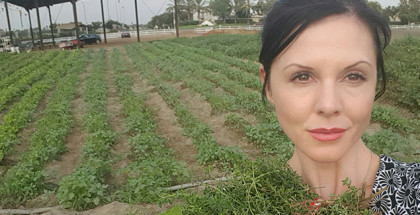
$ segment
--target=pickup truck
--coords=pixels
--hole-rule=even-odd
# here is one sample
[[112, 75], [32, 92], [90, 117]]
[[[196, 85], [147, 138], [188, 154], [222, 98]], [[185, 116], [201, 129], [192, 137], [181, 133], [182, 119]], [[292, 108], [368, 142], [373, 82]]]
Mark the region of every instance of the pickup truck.
[[[77, 48], [77, 39], [73, 39], [75, 40], [67, 41], [63, 41], [59, 43], [59, 48], [64, 49], [62, 50]], [[84, 44], [81, 40], [78, 47], [83, 48], [83, 44]]]

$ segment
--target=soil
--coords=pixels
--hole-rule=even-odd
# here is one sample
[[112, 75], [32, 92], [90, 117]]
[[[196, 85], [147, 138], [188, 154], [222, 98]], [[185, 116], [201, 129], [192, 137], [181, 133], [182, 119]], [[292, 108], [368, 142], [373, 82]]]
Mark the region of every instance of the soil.
[[181, 98], [185, 104], [189, 107], [189, 109], [199, 120], [204, 122], [210, 126], [213, 132], [213, 136], [216, 138], [216, 142], [220, 145], [225, 146], [239, 146], [249, 158], [254, 159], [261, 154], [259, 150], [253, 145], [245, 141], [244, 136], [238, 132], [235, 131], [225, 126], [225, 114], [212, 114], [212, 110], [211, 106], [207, 101], [202, 98], [200, 94], [195, 93], [191, 92], [188, 88], [181, 89], [180, 85], [174, 85], [179, 89], [182, 94]]
[[125, 132], [124, 134], [125, 128], [123, 125], [122, 116], [123, 110], [123, 106], [118, 95], [117, 87], [114, 83], [113, 77], [114, 75], [111, 71], [112, 69], [109, 61], [112, 49], [108, 48], [106, 51], [106, 62], [107, 68], [105, 72], [105, 77], [107, 89], [106, 108], [109, 121], [112, 131], [117, 132], [118, 136], [116, 142], [112, 147], [112, 152], [115, 158], [117, 159], [111, 170], [112, 173], [108, 179], [107, 183], [118, 187], [126, 182], [126, 175], [120, 173], [119, 169], [126, 167], [130, 162], [128, 158], [128, 155], [130, 151], [128, 142], [129, 136]]
[[[85, 104], [83, 100], [83, 95], [84, 89], [87, 73], [83, 73], [79, 75], [81, 81], [78, 88], [77, 92], [72, 102], [72, 112], [74, 123], [74, 127], [71, 132], [66, 138], [65, 140], [67, 151], [62, 155], [60, 160], [56, 160], [46, 165], [46, 170], [49, 177], [48, 181], [54, 184], [58, 184], [61, 179], [65, 176], [71, 174], [76, 167], [77, 167], [79, 158], [82, 152], [83, 143], [85, 142], [85, 135], [82, 128], [83, 116], [86, 112], [85, 108]], [[91, 64], [89, 63], [87, 66], [86, 72], [90, 70]]]
[[420, 37], [420, 30], [418, 29], [392, 29], [392, 39], [399, 39], [406, 36], [419, 37]]
[[212, 175], [207, 175], [200, 164], [197, 161], [195, 157], [198, 152], [194, 145], [192, 143], [191, 139], [181, 134], [182, 126], [177, 122], [177, 118], [174, 110], [170, 108], [159, 94], [153, 90], [155, 87], [148, 86], [145, 82], [135, 71], [130, 60], [124, 51], [122, 55], [128, 64], [128, 69], [133, 79], [134, 84], [133, 84], [132, 88], [135, 93], [147, 95], [146, 105], [151, 108], [156, 118], [156, 123], [158, 127], [158, 133], [162, 135], [166, 140], [165, 145], [174, 151], [175, 157], [178, 160], [185, 163], [187, 168], [190, 170], [192, 176], [191, 181], [195, 182], [213, 177], [219, 177], [221, 174], [215, 173]]
[[54, 90], [52, 88], [40, 102], [31, 118], [29, 122], [17, 135], [17, 139], [18, 141], [13, 148], [13, 150], [10, 154], [5, 156], [1, 162], [1, 166], [6, 166], [6, 169], [7, 168], [14, 165], [21, 159], [20, 156], [28, 147], [29, 145], [29, 139], [32, 134], [36, 131], [35, 122], [42, 117], [42, 113], [45, 109], [47, 104], [47, 100], [52, 94]]

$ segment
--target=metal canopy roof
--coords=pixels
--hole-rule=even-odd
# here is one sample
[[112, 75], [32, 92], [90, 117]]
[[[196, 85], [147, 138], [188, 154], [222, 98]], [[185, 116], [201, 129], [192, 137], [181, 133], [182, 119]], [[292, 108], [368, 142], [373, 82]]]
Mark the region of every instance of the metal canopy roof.
[[[33, 9], [36, 8], [36, 2], [37, 0], [7, 0], [7, 2], [24, 8], [27, 10]], [[51, 6], [56, 4], [60, 4], [68, 2], [70, 2], [73, 0], [38, 0], [38, 6], [38, 7]], [[77, 0], [75, 0], [76, 3]]]

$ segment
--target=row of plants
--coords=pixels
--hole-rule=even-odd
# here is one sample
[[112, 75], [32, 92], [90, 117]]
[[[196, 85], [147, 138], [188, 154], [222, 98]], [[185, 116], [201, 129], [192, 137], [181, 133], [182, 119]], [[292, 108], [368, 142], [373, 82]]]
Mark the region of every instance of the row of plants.
[[[53, 67], [48, 68], [48, 67], [43, 68], [46, 74], [43, 79], [33, 84], [31, 88], [21, 97], [20, 101], [15, 103], [2, 118], [2, 123], [0, 126], [0, 162], [3, 158], [13, 147], [17, 140], [16, 136], [19, 130], [25, 126], [30, 120], [33, 113], [41, 100], [52, 87], [56, 85], [57, 80], [65, 75], [72, 66], [74, 61], [78, 58], [78, 53], [74, 52], [68, 57]], [[67, 54], [63, 54], [62, 57], [67, 56]]]
[[[248, 112], [257, 116], [263, 116], [258, 125], [252, 125], [237, 113], [234, 118], [242, 123], [238, 123], [232, 120], [231, 114], [226, 115], [226, 122], [233, 124], [232, 128], [239, 129], [246, 137], [248, 141], [259, 146], [262, 152], [267, 154], [274, 155], [285, 158], [290, 157], [293, 150], [292, 144], [285, 134], [283, 133], [276, 120], [276, 117], [273, 112], [269, 112], [264, 109], [258, 112], [249, 111], [249, 103], [254, 102], [253, 107], [257, 105], [263, 108], [265, 108], [261, 102], [260, 97], [256, 98], [248, 103], [242, 97], [236, 98], [232, 96], [238, 93], [233, 89], [238, 89], [245, 91], [241, 88], [234, 86], [226, 89], [230, 91], [232, 95], [228, 94], [214, 93], [215, 85], [199, 76], [206, 70], [201, 70], [198, 64], [190, 67], [180, 59], [176, 57], [177, 65], [172, 66], [171, 63], [160, 63], [159, 68], [163, 73], [162, 77], [166, 80], [179, 81], [183, 81], [187, 87], [198, 93], [202, 94], [212, 106], [212, 108], [221, 109], [220, 111], [227, 112], [238, 111], [238, 107], [244, 107], [244, 110], [248, 106]], [[151, 62], [158, 61], [163, 62], [167, 59], [171, 59], [170, 55], [165, 57], [164, 52], [160, 52], [154, 49], [152, 45], [148, 44], [143, 44], [147, 48], [147, 52], [143, 52], [142, 58], [147, 59]], [[152, 60], [156, 56], [162, 57], [157, 60]], [[155, 55], [150, 55], [150, 52], [155, 52]], [[184, 69], [177, 69], [177, 66]], [[163, 65], [171, 65], [170, 67]], [[207, 74], [215, 74], [211, 72]], [[235, 82], [231, 81], [232, 85]], [[218, 102], [223, 101], [223, 103]]]
[[132, 79], [125, 66], [126, 62], [120, 56], [120, 52], [114, 48], [110, 59], [114, 75], [114, 81], [118, 89], [120, 98], [123, 104], [124, 116], [123, 120], [126, 131], [129, 135], [130, 151], [129, 157], [132, 162], [119, 171], [127, 175], [127, 180], [122, 189], [118, 190], [116, 194], [121, 201], [130, 203], [145, 202], [158, 202], [162, 194], [166, 192], [165, 188], [185, 182], [190, 178], [190, 174], [184, 163], [177, 161], [172, 150], [165, 147], [165, 139], [158, 134], [157, 130], [157, 126], [152, 115], [152, 111], [144, 104], [146, 97], [143, 93], [138, 95], [131, 90]]
[[258, 64], [254, 62], [256, 61], [245, 60], [242, 58], [228, 56], [224, 54], [221, 52], [211, 50], [203, 48], [191, 46], [188, 44], [184, 44], [178, 43], [182, 40], [166, 40], [165, 43], [168, 44], [175, 45], [180, 49], [184, 50], [204, 56], [208, 57], [211, 60], [215, 60], [220, 62], [226, 65], [226, 64], [232, 67], [240, 69], [242, 72], [246, 72], [251, 74], [255, 76], [257, 76], [259, 68]]
[[216, 52], [220, 52], [225, 55], [253, 61], [257, 61], [261, 45], [260, 44], [260, 35], [230, 34], [220, 34], [218, 35], [211, 35], [203, 37], [192, 38], [185, 38], [177, 39], [176, 42], [182, 44], [199, 48], [207, 49]]
[[34, 59], [38, 59], [39, 57], [43, 55], [43, 53], [37, 52], [33, 52], [29, 53], [23, 53], [9, 60], [0, 63], [3, 65], [0, 69], [0, 81], [17, 71], [21, 68], [31, 63]]
[[[237, 106], [245, 109], [248, 113], [253, 114], [259, 118], [260, 122], [256, 125], [252, 125], [248, 122], [239, 114], [231, 114], [226, 115], [226, 122], [233, 124], [232, 128], [239, 129], [245, 136], [249, 142], [257, 145], [264, 154], [275, 155], [284, 158], [290, 157], [293, 150], [293, 146], [291, 142], [287, 137], [279, 126], [274, 113], [267, 110], [265, 106], [261, 103], [260, 95], [256, 92], [250, 93], [233, 81], [229, 80], [225, 82], [230, 82], [229, 87], [221, 87], [226, 91], [231, 93], [231, 96], [238, 95], [237, 97], [229, 97], [223, 96], [213, 93], [214, 86], [205, 84], [205, 80], [202, 78], [192, 78], [196, 75], [206, 70], [205, 69], [201, 70], [199, 65], [194, 65], [190, 67], [179, 58], [174, 58], [180, 67], [181, 67], [185, 70], [175, 70], [172, 65], [170, 68], [166, 67], [161, 68], [165, 75], [171, 76], [175, 74], [179, 71], [183, 74], [177, 81], [184, 81], [188, 87], [199, 93], [206, 95], [205, 97], [213, 107], [221, 107], [221, 106], [213, 105], [213, 102], [223, 100], [227, 104], [233, 105], [223, 111], [230, 112], [237, 110]], [[170, 55], [165, 57], [163, 52], [155, 52], [160, 56], [171, 59]], [[191, 74], [186, 74], [187, 68], [191, 68]], [[145, 45], [148, 49], [152, 49], [152, 46]], [[232, 121], [232, 119], [236, 119], [237, 121]], [[177, 52], [177, 56], [181, 54]], [[187, 56], [192, 58], [194, 56]], [[229, 106], [222, 106], [223, 108]], [[233, 115], [236, 117], [230, 117]]]
[[55, 67], [61, 61], [67, 56], [67, 52], [61, 52], [55, 59], [50, 61], [46, 64], [37, 67], [27, 68], [28, 73], [24, 76], [21, 76], [21, 78], [12, 84], [7, 87], [0, 90], [0, 111], [4, 110], [9, 104], [9, 102], [22, 96], [30, 87], [33, 84], [40, 80], [42, 80], [47, 71]]
[[420, 38], [407, 37], [402, 39], [394, 40], [386, 50], [385, 66], [388, 77], [387, 91], [384, 96], [388, 100], [396, 104], [409, 110], [417, 115], [416, 119], [419, 119], [420, 109], [420, 86], [420, 63], [418, 60], [420, 56], [419, 48], [420, 46]]
[[83, 128], [86, 138], [82, 150], [78, 165], [71, 174], [66, 176], [60, 181], [56, 196], [62, 206], [70, 208], [74, 210], [81, 210], [94, 207], [102, 203], [109, 201], [109, 197], [107, 194], [107, 184], [105, 184], [105, 175], [110, 173], [110, 168], [111, 154], [110, 147], [114, 142], [116, 134], [111, 129], [108, 120], [105, 104], [107, 93], [105, 78], [105, 49], [101, 49], [94, 54], [89, 74], [85, 82], [83, 98], [86, 105], [86, 112], [83, 116]]
[[54, 51], [45, 54], [34, 62], [32, 63], [26, 64], [25, 63], [23, 67], [16, 71], [12, 74], [4, 78], [0, 79], [0, 90], [4, 89], [15, 83], [24, 77], [28, 76], [29, 75], [38, 68], [49, 62], [51, 60], [55, 58], [58, 54], [59, 53]]
[[66, 66], [67, 74], [57, 82], [57, 86], [52, 95], [48, 98], [46, 108], [42, 111], [42, 116], [35, 124], [35, 132], [30, 136], [28, 149], [20, 155], [20, 160], [16, 165], [9, 169], [1, 180], [0, 191], [0, 203], [15, 206], [22, 204], [27, 200], [37, 196], [49, 188], [44, 180], [47, 175], [44, 169], [44, 165], [48, 162], [59, 157], [66, 149], [64, 140], [74, 125], [71, 109], [72, 101], [79, 85], [80, 81], [79, 74], [85, 71], [87, 55], [80, 51], [73, 53], [74, 57], [70, 56], [71, 63]]
[[405, 135], [410, 134], [416, 135], [419, 137], [417, 132], [420, 125], [420, 120], [413, 118], [409, 119], [401, 115], [397, 108], [391, 106], [387, 106], [376, 104], [374, 104], [371, 119], [373, 122], [377, 122], [381, 124], [381, 127], [387, 128], [391, 128], [397, 131], [401, 134]]
[[262, 86], [261, 81], [257, 78], [255, 74], [256, 74], [258, 70], [254, 70], [254, 74], [248, 73], [234, 67], [227, 63], [213, 60], [206, 56], [191, 51], [187, 48], [181, 48], [175, 44], [169, 43], [159, 43], [156, 47], [169, 50], [173, 52], [178, 50], [182, 50], [185, 54], [187, 58], [194, 62], [199, 62], [205, 69], [225, 75], [228, 79], [234, 80], [245, 87], [255, 90], [259, 91]]
[[[212, 131], [209, 125], [197, 119], [180, 100], [181, 95], [177, 89], [170, 85], [165, 83], [155, 71], [155, 66], [161, 64], [162, 64], [162, 59], [154, 58], [149, 58], [142, 54], [147, 51], [135, 44], [127, 48], [127, 52], [131, 56], [136, 67], [144, 78], [148, 80], [149, 85], [154, 86], [167, 104], [174, 108], [178, 120], [183, 127], [183, 134], [191, 138], [193, 143], [199, 151], [196, 157], [198, 162], [205, 165], [208, 164], [217, 164], [227, 168], [238, 162], [242, 162], [245, 160], [245, 156], [239, 148], [235, 147], [218, 145], [212, 133]], [[172, 71], [176, 71], [174, 67]]]
[[187, 80], [191, 83], [193, 88], [194, 86], [203, 87], [204, 80], [210, 80], [214, 86], [208, 86], [212, 89], [219, 87], [233, 96], [234, 101], [226, 104], [233, 104], [233, 108], [245, 110], [247, 113], [255, 115], [259, 120], [263, 121], [272, 119], [272, 115], [267, 110], [265, 106], [261, 104], [261, 95], [256, 91], [250, 90], [234, 80], [231, 80], [223, 74], [217, 73], [207, 69], [199, 62], [189, 61], [190, 58], [195, 59], [194, 54], [174, 49], [160, 49], [156, 47], [155, 43], [144, 44], [148, 51], [158, 56], [163, 60], [169, 61], [168, 64], [158, 64], [161, 70], [167, 70], [163, 75], [174, 76], [174, 72], [178, 74], [177, 81]]

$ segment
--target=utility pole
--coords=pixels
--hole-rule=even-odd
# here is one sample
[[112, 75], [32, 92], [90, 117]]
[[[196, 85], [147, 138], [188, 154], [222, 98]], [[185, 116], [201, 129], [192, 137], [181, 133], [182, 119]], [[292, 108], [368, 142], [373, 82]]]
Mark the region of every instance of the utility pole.
[[179, 0], [174, 0], [175, 12], [175, 21], [176, 35], [177, 39], [179, 37], [179, 33], [178, 20], [178, 8], [177, 1]]
[[139, 26], [138, 17], [138, 13], [137, 0], [133, 0], [135, 1], [135, 5], [136, 19], [136, 23], [137, 35], [137, 39], [139, 43], [140, 41], [140, 37]]
[[36, 11], [37, 15], [38, 28], [39, 34], [40, 44], [41, 46], [41, 50], [44, 51], [44, 47], [43, 40], [42, 31], [40, 18], [39, 13], [39, 1], [37, 0], [35, 0]]
[[100, 0], [101, 2], [102, 19], [102, 24], [103, 28], [104, 38], [105, 43], [107, 43], [106, 32], [105, 22], [104, 13], [103, 0]]
[[77, 49], [81, 48], [80, 47], [79, 29], [77, 14], [76, 1], [77, 0], [71, 0], [71, 2], [73, 6], [73, 11], [75, 26], [76, 33]]
[[4, 0], [5, 7], [7, 18], [9, 33], [10, 38], [12, 46], [14, 47], [13, 34], [13, 33], [11, 29], [10, 19], [9, 16], [8, 7], [7, 0]]
[[247, 23], [250, 24], [250, 13], [251, 9], [250, 0], [247, 0], [248, 6], [248, 11], [247, 9], [248, 16]]

